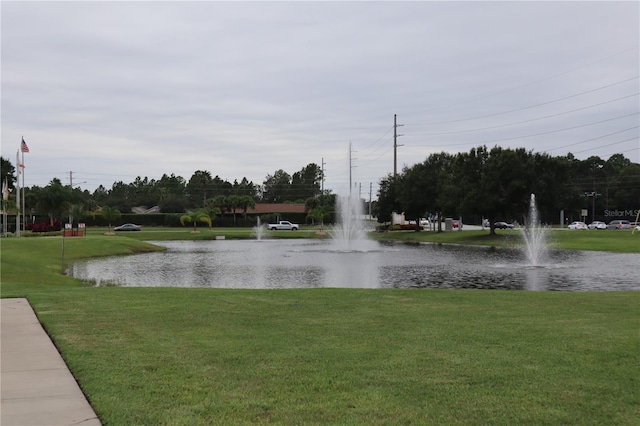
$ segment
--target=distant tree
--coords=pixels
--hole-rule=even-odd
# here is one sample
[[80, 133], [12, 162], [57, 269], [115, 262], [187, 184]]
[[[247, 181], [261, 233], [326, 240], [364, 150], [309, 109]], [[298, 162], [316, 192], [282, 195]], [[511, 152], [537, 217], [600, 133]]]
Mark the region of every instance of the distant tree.
[[232, 195], [228, 197], [227, 198], [228, 205], [232, 212], [233, 216], [233, 220], [234, 228], [236, 225], [236, 210], [241, 207], [241, 197], [234, 195]]
[[331, 206], [327, 205], [318, 205], [308, 211], [307, 216], [307, 220], [311, 220], [314, 224], [319, 222], [322, 228], [326, 222], [330, 221], [335, 213], [335, 209]]
[[86, 216], [86, 213], [82, 204], [73, 204], [70, 209], [70, 213], [71, 223], [78, 223], [82, 221]]
[[233, 194], [233, 187], [231, 183], [227, 181], [222, 179], [216, 175], [212, 181], [212, 190], [210, 195], [207, 196], [210, 198], [214, 198], [220, 196], [228, 197]]
[[611, 209], [630, 210], [632, 211], [640, 209], [640, 164], [636, 163], [632, 163], [621, 169], [615, 182], [609, 190], [609, 193]]
[[247, 210], [250, 208], [255, 208], [256, 204], [256, 203], [253, 197], [246, 195], [242, 196], [240, 196], [237, 205], [238, 208], [242, 209], [244, 216], [245, 221], [247, 217]]
[[301, 170], [293, 174], [291, 178], [291, 188], [289, 196], [290, 200], [302, 200], [319, 195], [321, 190], [321, 184], [323, 176], [321, 168], [316, 163], [310, 163]]
[[262, 201], [266, 203], [281, 203], [289, 199], [291, 180], [291, 176], [281, 169], [276, 171], [273, 175], [268, 175], [263, 183], [263, 188]]
[[213, 181], [210, 171], [205, 171], [197, 170], [192, 176], [186, 186], [186, 194], [189, 201], [189, 206], [194, 207], [199, 206], [204, 208], [208, 196], [211, 196], [211, 192], [213, 188]]
[[392, 212], [401, 212], [402, 210], [399, 199], [399, 178], [395, 177], [391, 174], [389, 174], [379, 181], [379, 189], [377, 194], [378, 198], [378, 222], [382, 223], [391, 221]]
[[108, 232], [111, 233], [112, 223], [120, 219], [121, 217], [121, 212], [116, 208], [108, 206], [103, 206], [98, 212], [104, 217], [108, 224]]
[[54, 178], [46, 187], [42, 188], [38, 187], [34, 188], [34, 196], [36, 200], [36, 209], [48, 215], [50, 221], [50, 225], [53, 226], [54, 218], [60, 218], [62, 213], [70, 208], [71, 192], [70, 187], [62, 185], [60, 179]]
[[223, 214], [230, 211], [230, 204], [228, 196], [219, 195], [208, 201], [207, 206], [210, 208], [218, 208], [221, 214]]
[[[0, 157], [1, 159], [0, 170], [0, 174], [2, 182], [7, 181], [9, 190], [13, 190], [15, 187], [15, 178], [16, 180], [15, 173], [16, 171], [14, 165], [8, 160], [3, 157]], [[2, 184], [0, 181], [0, 185]]]
[[92, 198], [96, 205], [101, 205], [106, 204], [107, 201], [109, 196], [109, 193], [103, 185], [99, 185], [94, 191], [92, 195]]
[[170, 195], [165, 198], [160, 202], [159, 207], [161, 212], [166, 213], [183, 213], [186, 209], [186, 201], [184, 197]]
[[133, 198], [131, 194], [131, 187], [127, 184], [122, 181], [118, 181], [113, 183], [108, 195], [107, 199], [102, 202], [109, 205], [119, 209], [122, 212], [130, 212], [133, 205]]
[[[180, 201], [182, 206], [187, 206], [186, 187], [186, 181], [180, 176], [163, 174], [163, 175], [159, 181], [155, 182], [155, 187], [159, 194], [159, 205], [165, 205], [166, 209], [168, 199], [173, 199], [172, 203], [175, 206], [171, 209], [177, 213], [175, 205]], [[184, 211], [184, 208], [180, 211]]]
[[246, 179], [244, 176], [239, 184], [236, 179], [233, 184], [232, 193], [233, 195], [242, 196], [246, 196], [250, 197], [254, 200], [258, 199], [258, 187], [251, 182]]

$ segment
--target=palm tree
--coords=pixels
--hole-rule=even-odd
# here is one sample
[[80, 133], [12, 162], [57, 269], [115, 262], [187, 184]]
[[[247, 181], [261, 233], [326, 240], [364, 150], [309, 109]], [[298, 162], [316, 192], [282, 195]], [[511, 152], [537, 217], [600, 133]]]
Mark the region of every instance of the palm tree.
[[333, 208], [328, 205], [322, 205], [315, 208], [309, 210], [307, 217], [307, 219], [311, 219], [315, 225], [316, 221], [320, 222], [321, 228], [322, 230], [324, 226], [324, 221], [330, 219], [333, 212]]
[[210, 216], [206, 213], [200, 210], [196, 210], [184, 215], [180, 216], [180, 221], [183, 226], [187, 223], [193, 223], [194, 227], [193, 232], [197, 232], [197, 222], [201, 222], [207, 224], [211, 227], [212, 223]]
[[109, 230], [109, 234], [111, 234], [111, 227], [112, 221], [118, 220], [121, 216], [121, 212], [116, 208], [115, 208], [108, 206], [104, 206], [100, 209], [100, 213], [108, 222]]
[[241, 200], [240, 196], [233, 195], [228, 197], [228, 202], [229, 206], [232, 210], [234, 227], [236, 226], [236, 209], [241, 207], [240, 204]]
[[76, 222], [80, 222], [86, 215], [86, 214], [82, 205], [76, 204], [72, 206], [71, 205], [70, 213], [71, 221], [75, 220]]
[[238, 203], [238, 208], [242, 208], [244, 215], [245, 222], [246, 221], [248, 208], [255, 208], [256, 203], [254, 199], [250, 196], [244, 195], [246, 196], [241, 196]]

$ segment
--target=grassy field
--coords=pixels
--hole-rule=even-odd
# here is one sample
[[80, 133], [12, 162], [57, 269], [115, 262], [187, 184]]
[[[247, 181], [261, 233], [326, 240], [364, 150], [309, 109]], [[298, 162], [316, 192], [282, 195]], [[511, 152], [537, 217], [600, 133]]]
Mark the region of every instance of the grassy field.
[[[61, 274], [61, 238], [2, 239], [1, 297], [27, 297], [105, 425], [316, 424], [636, 424], [640, 414], [640, 399], [637, 367], [640, 362], [640, 294], [636, 292], [575, 293], [510, 291], [313, 289], [307, 290], [245, 290], [91, 287]], [[133, 253], [157, 248], [129, 236], [107, 236], [90, 232], [87, 238], [65, 238], [65, 262], [88, 256]], [[137, 239], [151, 230], [134, 233]], [[611, 238], [624, 238], [612, 232]]]
[[[622, 231], [611, 230], [591, 231], [574, 231], [555, 229], [549, 229], [546, 234], [547, 241], [550, 246], [560, 249], [607, 251], [615, 252], [640, 253], [640, 232]], [[478, 245], [501, 246], [516, 246], [522, 244], [522, 236], [520, 230], [497, 230], [495, 235], [490, 235], [488, 230], [467, 230], [460, 232], [413, 232], [409, 231], [373, 234], [371, 238], [380, 239], [393, 239], [407, 241]]]

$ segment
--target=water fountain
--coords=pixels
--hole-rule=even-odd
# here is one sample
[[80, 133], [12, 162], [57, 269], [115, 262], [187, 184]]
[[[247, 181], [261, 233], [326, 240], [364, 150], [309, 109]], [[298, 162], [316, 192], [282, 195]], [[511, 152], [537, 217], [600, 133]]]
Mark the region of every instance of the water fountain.
[[255, 227], [253, 229], [253, 235], [255, 235], [257, 241], [261, 241], [264, 234], [264, 226], [262, 226], [260, 217], [257, 217], [257, 223]]
[[529, 215], [526, 219], [525, 228], [522, 233], [525, 245], [525, 254], [530, 266], [537, 267], [542, 266], [547, 254], [547, 248], [545, 230], [540, 224], [536, 202], [535, 194], [531, 194], [529, 206]]
[[367, 230], [363, 218], [363, 208], [361, 200], [357, 197], [350, 194], [349, 196], [341, 196], [337, 198], [337, 218], [338, 222], [329, 233], [332, 237], [333, 249], [337, 251], [343, 251], [347, 252], [356, 251], [366, 251], [370, 250], [372, 246], [371, 242], [366, 235]]

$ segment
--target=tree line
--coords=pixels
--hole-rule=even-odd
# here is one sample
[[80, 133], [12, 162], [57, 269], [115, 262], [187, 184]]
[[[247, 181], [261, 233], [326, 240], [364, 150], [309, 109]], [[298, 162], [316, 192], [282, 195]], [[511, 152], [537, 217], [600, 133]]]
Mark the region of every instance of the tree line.
[[[571, 154], [558, 157], [526, 150], [479, 146], [467, 152], [453, 154], [444, 152], [431, 154], [422, 162], [405, 168], [396, 176], [389, 174], [379, 181], [378, 201], [373, 203], [372, 212], [379, 222], [388, 222], [393, 212], [404, 212], [408, 220], [431, 216], [465, 217], [465, 221], [478, 223], [485, 217], [492, 224], [497, 220], [522, 222], [527, 214], [530, 194], [536, 194], [541, 220], [547, 223], [558, 223], [560, 210], [564, 210], [567, 220], [581, 220], [584, 209], [588, 211], [587, 219], [610, 221], [606, 212], [615, 211], [630, 212], [640, 208], [640, 164], [632, 162], [622, 154], [615, 154], [606, 160], [594, 156], [580, 161]], [[188, 181], [180, 176], [164, 174], [159, 180], [138, 177], [131, 183], [117, 181], [108, 189], [100, 185], [93, 193], [63, 184], [60, 179], [54, 177], [46, 187], [33, 186], [25, 189], [26, 214], [48, 215], [51, 220], [64, 217], [69, 212], [93, 212], [105, 207], [125, 213], [138, 206], [150, 207], [159, 206], [162, 213], [181, 213], [204, 210], [210, 213], [232, 213], [234, 217], [259, 203], [305, 202], [309, 220], [326, 223], [332, 219], [335, 207], [335, 195], [321, 189], [323, 173], [317, 164], [311, 163], [291, 175], [281, 169], [267, 175], [260, 186], [244, 178], [230, 182], [203, 170], [195, 171]], [[15, 166], [2, 157], [2, 176], [8, 179], [10, 190], [15, 187]], [[11, 200], [3, 200], [5, 211]]]
[[572, 155], [553, 157], [545, 153], [537, 153], [523, 149], [504, 149], [500, 147], [489, 149], [484, 145], [462, 153], [452, 154], [444, 152], [431, 154], [425, 161], [403, 169], [396, 177], [390, 174], [380, 180], [377, 210], [379, 222], [387, 221], [392, 212], [404, 212], [407, 218], [415, 219], [429, 215], [467, 218], [478, 224], [483, 216], [492, 224], [498, 220], [523, 222], [527, 215], [531, 193], [535, 194], [541, 220], [546, 223], [559, 223], [560, 211], [564, 210], [567, 221], [582, 220], [583, 209], [588, 211], [587, 220], [608, 220], [606, 213], [617, 209], [628, 212], [640, 209], [640, 164], [632, 162], [621, 154], [615, 154], [605, 161], [596, 155], [580, 161]]
[[[48, 215], [51, 220], [63, 217], [66, 212], [73, 210], [90, 212], [107, 207], [123, 213], [130, 213], [134, 207], [151, 207], [158, 206], [162, 213], [179, 213], [202, 210], [234, 213], [245, 212], [257, 203], [305, 203], [308, 199], [320, 196], [323, 173], [317, 164], [311, 163], [292, 175], [280, 169], [267, 176], [260, 186], [244, 178], [230, 182], [205, 170], [196, 170], [188, 181], [181, 176], [164, 174], [159, 180], [139, 176], [132, 182], [117, 181], [108, 189], [101, 185], [92, 193], [88, 191], [64, 185], [59, 178], [53, 178], [46, 187], [35, 186], [24, 188], [25, 208], [27, 215], [33, 214]], [[1, 171], [3, 179], [7, 179], [9, 190], [13, 190], [16, 185], [15, 167], [9, 160], [2, 158]], [[11, 200], [3, 200], [4, 206], [11, 210]]]

